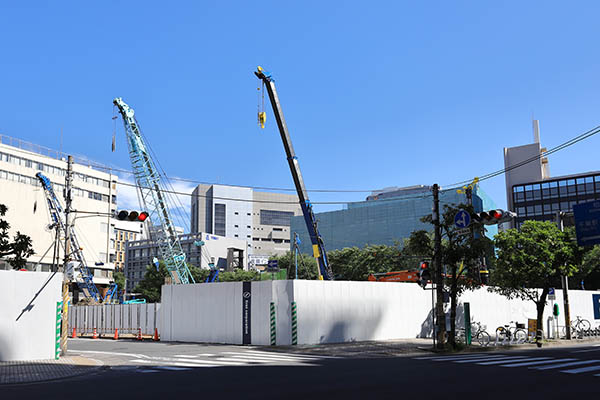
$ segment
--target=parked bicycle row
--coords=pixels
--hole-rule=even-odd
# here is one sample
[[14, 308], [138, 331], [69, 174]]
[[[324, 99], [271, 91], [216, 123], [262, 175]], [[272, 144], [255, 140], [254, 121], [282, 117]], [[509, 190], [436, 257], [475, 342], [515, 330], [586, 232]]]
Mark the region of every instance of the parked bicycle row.
[[[536, 343], [536, 336], [543, 337], [544, 334], [542, 330], [537, 330], [536, 334], [525, 329], [525, 324], [518, 323], [517, 321], [511, 321], [510, 323], [496, 328], [494, 339], [479, 322], [471, 322], [471, 337], [472, 343], [477, 343], [481, 346], [498, 345], [509, 345], [529, 343]], [[572, 322], [571, 334], [572, 338], [579, 339], [590, 337], [600, 337], [600, 325], [592, 329], [590, 322], [579, 317]], [[457, 329], [457, 342], [466, 343], [466, 332], [464, 328]], [[566, 327], [562, 327], [562, 338], [566, 338]]]

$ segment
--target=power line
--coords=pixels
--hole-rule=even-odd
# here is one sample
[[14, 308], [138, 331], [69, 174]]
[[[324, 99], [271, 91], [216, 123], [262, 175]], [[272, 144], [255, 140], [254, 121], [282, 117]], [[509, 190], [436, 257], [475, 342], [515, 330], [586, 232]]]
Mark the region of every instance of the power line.
[[[506, 168], [489, 173], [479, 177], [479, 181], [487, 180], [515, 169], [527, 164], [535, 161], [571, 146], [596, 134], [600, 132], [600, 126], [596, 126], [596, 127], [573, 138], [551, 149]], [[451, 189], [450, 190], [457, 188], [464, 184], [472, 182], [470, 180], [458, 182], [450, 185]]]

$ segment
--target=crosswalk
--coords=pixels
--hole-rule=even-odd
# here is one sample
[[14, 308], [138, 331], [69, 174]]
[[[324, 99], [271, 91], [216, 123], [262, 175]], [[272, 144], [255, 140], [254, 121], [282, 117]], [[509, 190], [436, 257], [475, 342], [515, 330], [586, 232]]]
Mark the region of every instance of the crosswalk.
[[[487, 366], [495, 366], [505, 368], [524, 368], [541, 371], [546, 370], [557, 370], [561, 373], [570, 374], [575, 374], [588, 373], [600, 371], [600, 359], [581, 360], [574, 357], [561, 358], [547, 357], [536, 357], [524, 355], [514, 355], [482, 353], [454, 356], [436, 356], [414, 357], [413, 360], [417, 360], [431, 362], [446, 362], [454, 364], [469, 364]], [[600, 373], [593, 375], [600, 378]]]
[[150, 373], [164, 371], [182, 371], [197, 368], [226, 367], [253, 366], [278, 365], [279, 366], [317, 366], [316, 362], [322, 359], [329, 358], [338, 358], [327, 356], [304, 355], [298, 354], [273, 352], [254, 350], [241, 350], [239, 351], [229, 351], [216, 353], [182, 354], [167, 356], [151, 356], [139, 354], [132, 354], [133, 357], [122, 365], [113, 367], [113, 370], [122, 371], [127, 371], [143, 373]]

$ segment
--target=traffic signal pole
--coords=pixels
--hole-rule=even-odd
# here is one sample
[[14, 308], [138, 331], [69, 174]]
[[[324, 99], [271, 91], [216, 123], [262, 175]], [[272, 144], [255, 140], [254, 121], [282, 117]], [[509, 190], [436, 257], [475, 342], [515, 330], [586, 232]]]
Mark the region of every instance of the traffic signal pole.
[[[564, 310], [565, 322], [566, 340], [572, 340], [571, 334], [570, 315], [570, 310], [568, 292], [568, 277], [565, 275], [561, 275], [561, 281], [563, 290]], [[564, 231], [563, 214], [561, 211], [557, 211], [556, 218], [558, 227], [562, 233]]]
[[437, 327], [436, 331], [437, 339], [437, 349], [444, 349], [445, 329], [446, 320], [443, 307], [443, 289], [442, 268], [441, 245], [441, 229], [440, 222], [439, 199], [439, 188], [438, 184], [434, 184], [432, 189], [433, 191], [433, 212], [434, 234], [434, 259], [433, 259], [436, 289], [436, 311]]

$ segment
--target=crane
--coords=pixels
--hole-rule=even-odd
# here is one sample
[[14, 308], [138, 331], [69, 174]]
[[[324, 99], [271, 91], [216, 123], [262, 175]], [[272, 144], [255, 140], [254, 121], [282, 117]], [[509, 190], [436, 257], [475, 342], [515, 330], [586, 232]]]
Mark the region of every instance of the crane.
[[[299, 199], [300, 204], [313, 248], [313, 255], [316, 259], [318, 264], [321, 276], [327, 280], [333, 280], [333, 274], [328, 262], [327, 256], [322, 238], [318, 231], [317, 222], [304, 183], [300, 169], [297, 156], [295, 154], [279, 100], [274, 81], [269, 73], [259, 66], [254, 73], [263, 83], [266, 87], [286, 153], [287, 159]], [[259, 120], [264, 126], [265, 117], [264, 113], [259, 113]]]
[[185, 261], [186, 256], [183, 251], [175, 229], [161, 185], [161, 177], [149, 152], [146, 144], [142, 136], [140, 127], [135, 118], [135, 111], [125, 103], [122, 98], [115, 98], [113, 103], [117, 108], [122, 117], [126, 134], [129, 153], [137, 186], [140, 192], [143, 206], [148, 213], [153, 224], [157, 224], [155, 240], [158, 246], [159, 251], [174, 282], [178, 284], [186, 284], [195, 282]]
[[[78, 264], [79, 274], [74, 274], [75, 281], [82, 292], [85, 296], [92, 299], [97, 302], [109, 302], [114, 296], [117, 291], [117, 285], [113, 282], [108, 289], [106, 296], [102, 298], [96, 286], [93, 281], [93, 274], [89, 268], [84, 256], [83, 252], [73, 226], [69, 227], [70, 233], [69, 237], [72, 254], [68, 255], [74, 259]], [[36, 176], [40, 182], [46, 197], [50, 214], [52, 221], [52, 225], [58, 225], [61, 231], [66, 232], [67, 228], [62, 216], [64, 210], [59, 201], [54, 191], [53, 186], [50, 180], [39, 171]]]

